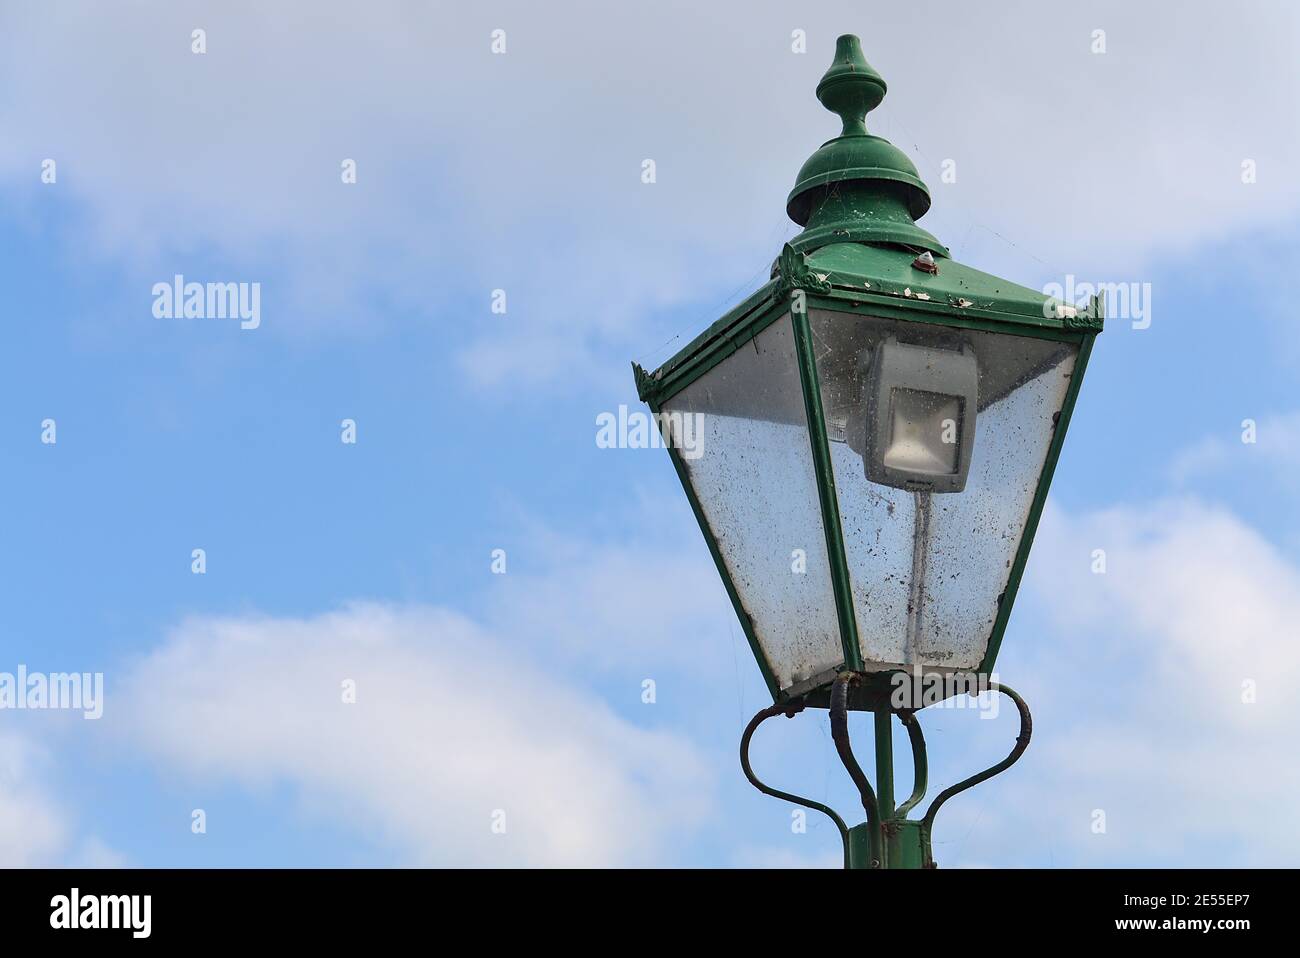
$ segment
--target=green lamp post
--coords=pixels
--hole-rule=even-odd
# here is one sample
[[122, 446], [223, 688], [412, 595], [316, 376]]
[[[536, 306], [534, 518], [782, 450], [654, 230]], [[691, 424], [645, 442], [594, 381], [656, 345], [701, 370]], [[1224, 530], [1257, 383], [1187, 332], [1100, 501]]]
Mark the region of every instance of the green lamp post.
[[[866, 130], [865, 117], [885, 97], [886, 83], [864, 59], [858, 38], [844, 35], [816, 92], [823, 105], [840, 116], [844, 129], [805, 162], [787, 202], [787, 214], [804, 230], [783, 248], [767, 283], [653, 373], [634, 366], [639, 395], [656, 414], [676, 470], [775, 703], [752, 720], [741, 739], [741, 767], [760, 791], [829, 814], [842, 835], [846, 867], [933, 867], [930, 836], [937, 811], [947, 799], [1011, 766], [1028, 745], [1032, 721], [1021, 697], [990, 678], [1095, 336], [1102, 328], [1100, 299], [1079, 309], [953, 261], [944, 245], [915, 223], [931, 206], [930, 193], [903, 152]], [[819, 803], [769, 787], [754, 775], [748, 755], [751, 736], [764, 720], [812, 707], [828, 709], [837, 752], [860, 793], [866, 821], [850, 829], [836, 812]], [[1001, 692], [1016, 704], [1022, 725], [1015, 747], [1004, 761], [941, 792], [920, 818], [907, 817], [926, 794], [927, 754], [916, 712], [938, 700], [970, 689]], [[907, 730], [913, 750], [914, 788], [907, 800], [895, 805], [891, 723], [895, 714]], [[858, 765], [849, 739], [847, 712], [874, 712], [876, 787]], [[684, 418], [698, 424], [689, 457], [680, 449]]]

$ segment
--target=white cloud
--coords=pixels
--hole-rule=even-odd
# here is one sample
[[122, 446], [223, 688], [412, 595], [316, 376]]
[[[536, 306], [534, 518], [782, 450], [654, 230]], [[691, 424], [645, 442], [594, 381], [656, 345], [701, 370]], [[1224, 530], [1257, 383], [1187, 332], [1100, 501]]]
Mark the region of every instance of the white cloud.
[[650, 547], [646, 536], [638, 536], [630, 546], [587, 542], [534, 530], [548, 558], [544, 568], [532, 570], [518, 563], [496, 584], [494, 604], [489, 616], [496, 632], [527, 637], [530, 647], [546, 649], [548, 657], [561, 658], [595, 671], [620, 668], [671, 669], [687, 677], [704, 678], [733, 670], [732, 645], [722, 641], [697, 641], [701, 633], [721, 637], [735, 626], [735, 614], [691, 513], [675, 502], [656, 513], [641, 507], [646, 525], [670, 517], [674, 524], [673, 549]]
[[63, 812], [43, 777], [49, 760], [45, 752], [28, 739], [12, 731], [0, 731], [0, 867], [42, 866], [56, 864], [66, 842], [69, 829]]
[[[959, 3], [882, 7], [865, 20], [860, 5], [839, 1], [791, 18], [785, 6], [744, 4], [744, 29], [736, 29], [739, 5], [672, 2], [614, 10], [595, 3], [471, 7], [225, 4], [45, 4], [6, 8], [0, 39], [0, 175], [35, 224], [55, 195], [71, 200], [73, 250], [98, 249], [149, 282], [211, 253], [251, 280], [284, 276], [291, 289], [269, 288], [267, 330], [300, 332], [401, 321], [447, 323], [463, 371], [485, 386], [626, 378], [625, 356], [643, 356], [669, 333], [694, 334], [723, 309], [651, 326], [649, 313], [756, 285], [791, 227], [782, 206], [799, 165], [836, 127], [811, 94], [840, 32], [858, 30], [891, 91], [872, 125], [914, 155], [936, 198], [927, 225], [973, 262], [1033, 284], [1072, 270], [1086, 280], [1137, 281], [1146, 262], [1288, 219], [1300, 204], [1300, 180], [1283, 174], [1300, 161], [1300, 126], [1277, 122], [1300, 92], [1300, 69], [1290, 44], [1300, 9], [1278, 2], [1256, 16], [1225, 18], [1210, 4], [1183, 5], [1180, 15], [1115, 2], [1077, 12], [1017, 5], [989, 9]], [[1213, 50], [1212, 81], [1189, 83], [1187, 66]], [[44, 156], [61, 164], [56, 195], [37, 181]], [[338, 166], [345, 156], [358, 161], [358, 185], [342, 186]], [[208, 32], [208, 54], [190, 53], [190, 31], [200, 22]], [[493, 288], [509, 291], [508, 317], [487, 311]], [[789, 52], [794, 25], [809, 33], [808, 55]], [[508, 54], [490, 54], [489, 32], [507, 29]], [[656, 159], [658, 183], [640, 183], [641, 160]], [[1088, 51], [1097, 26], [1107, 30], [1107, 53]], [[945, 159], [958, 163], [955, 184], [938, 180]], [[1241, 183], [1241, 162], [1258, 165], [1258, 183]], [[482, 303], [482, 314], [449, 311], [464, 299]]]
[[[670, 844], [669, 837], [688, 831], [708, 812], [712, 777], [692, 745], [669, 733], [641, 729], [615, 714], [597, 698], [530, 663], [523, 651], [457, 615], [437, 609], [362, 604], [310, 619], [238, 618], [188, 620], [133, 670], [121, 695], [133, 745], [204, 783], [236, 782], [252, 789], [283, 782], [295, 787], [308, 814], [344, 821], [396, 848], [410, 861], [431, 864], [490, 865], [599, 865], [655, 862]], [[342, 702], [343, 681], [356, 682], [356, 704]], [[493, 814], [504, 809], [506, 834], [492, 833]]]
[[1254, 470], [1278, 473], [1289, 481], [1300, 467], [1300, 410], [1261, 417], [1253, 422], [1253, 442], [1242, 441], [1246, 431], [1244, 416], [1240, 428], [1231, 423], [1219, 434], [1205, 436], [1175, 456], [1169, 470], [1169, 477], [1176, 483], [1185, 483], [1218, 473], [1231, 466], [1240, 474]]
[[[1255, 728], [1262, 721], [1286, 726], [1295, 718], [1284, 691], [1300, 676], [1300, 645], [1294, 638], [1295, 623], [1300, 621], [1300, 571], [1261, 535], [1224, 509], [1191, 498], [1110, 509], [1071, 520], [1055, 509], [1046, 518], [1043, 541], [1035, 545], [1036, 582], [1042, 587], [1050, 576], [1056, 587], [1053, 608], [1066, 618], [1060, 624], [1072, 637], [1102, 633], [1108, 652], [1153, 670], [1142, 678], [1153, 686], [1149, 692], [1194, 693], [1199, 720]], [[1247, 678], [1260, 682], [1259, 704], [1242, 706], [1239, 684]], [[1091, 573], [1090, 555], [1093, 548], [1106, 549], [1107, 571], [1102, 576]], [[1082, 659], [1098, 656], [1097, 646], [1087, 644], [1070, 649]]]
[[[1148, 503], [1074, 516], [1050, 506], [1036, 543], [1024, 597], [1050, 627], [1029, 635], [1022, 622], [1003, 652], [1003, 677], [1019, 688], [1035, 711], [1035, 740], [1023, 762], [1000, 785], [966, 794], [940, 814], [940, 835], [951, 840], [983, 822], [985, 837], [959, 849], [966, 856], [1007, 861], [1009, 848], [1037, 863], [1261, 865], [1294, 864], [1300, 854], [1300, 810], [1292, 798], [1300, 787], [1300, 766], [1290, 759], [1297, 725], [1292, 692], [1300, 678], [1300, 571], [1258, 533], [1221, 508], [1191, 499]], [[1092, 549], [1106, 549], [1107, 573], [1092, 574]], [[1106, 812], [1106, 834], [1092, 833], [1095, 809]], [[1257, 701], [1242, 701], [1249, 682]]]

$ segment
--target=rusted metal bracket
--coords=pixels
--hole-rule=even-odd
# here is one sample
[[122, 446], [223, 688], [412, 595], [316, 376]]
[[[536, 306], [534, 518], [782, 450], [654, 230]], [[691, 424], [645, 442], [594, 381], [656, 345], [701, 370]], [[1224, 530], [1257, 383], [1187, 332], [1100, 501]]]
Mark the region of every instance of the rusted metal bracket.
[[830, 720], [832, 737], [841, 761], [858, 790], [865, 813], [868, 833], [870, 840], [871, 867], [879, 867], [883, 861], [880, 806], [875, 792], [853, 753], [849, 737], [847, 700], [849, 683], [856, 681], [856, 673], [845, 671], [837, 676], [832, 686], [830, 702]]

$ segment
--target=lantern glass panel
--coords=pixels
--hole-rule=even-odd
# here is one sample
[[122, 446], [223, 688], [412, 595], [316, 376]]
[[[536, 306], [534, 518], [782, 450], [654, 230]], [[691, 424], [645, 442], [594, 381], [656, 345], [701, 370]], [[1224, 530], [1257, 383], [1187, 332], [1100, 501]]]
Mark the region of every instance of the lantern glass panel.
[[1058, 414], [1064, 403], [1078, 347], [1052, 340], [813, 309], [810, 319], [862, 656], [869, 670], [903, 667], [974, 669], [982, 662], [1046, 460]]
[[782, 690], [827, 673], [844, 661], [791, 323], [788, 312], [774, 321], [736, 351], [662, 405], [665, 432], [696, 430], [698, 448], [687, 455], [683, 443], [677, 443], [689, 482], [742, 607], [775, 680]]

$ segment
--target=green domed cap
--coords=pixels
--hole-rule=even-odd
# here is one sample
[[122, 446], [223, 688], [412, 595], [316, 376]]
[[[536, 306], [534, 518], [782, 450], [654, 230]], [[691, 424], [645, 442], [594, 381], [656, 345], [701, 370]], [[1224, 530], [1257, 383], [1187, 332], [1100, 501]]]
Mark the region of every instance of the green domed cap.
[[[822, 105], [842, 118], [842, 134], [824, 144], [803, 164], [787, 203], [787, 213], [797, 225], [808, 227], [799, 244], [806, 248], [843, 240], [847, 228], [861, 235], [857, 238], [916, 245], [946, 256], [948, 252], [934, 237], [914, 224], [931, 206], [931, 197], [911, 160], [891, 143], [866, 131], [866, 115], [881, 103], [888, 88], [883, 78], [866, 62], [858, 37], [849, 35], [838, 37], [834, 60], [815, 90]], [[851, 209], [853, 224], [832, 230], [828, 212], [819, 218], [819, 209], [833, 192], [833, 184], [842, 184], [860, 200], [879, 199], [882, 209]], [[886, 214], [875, 218], [888, 223], [878, 235], [869, 235], [875, 213]], [[833, 217], [839, 220], [844, 210], [842, 201]]]

